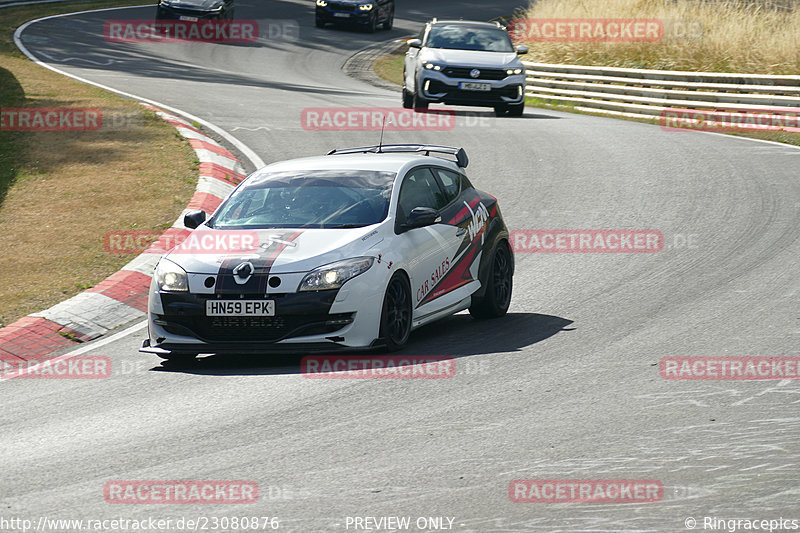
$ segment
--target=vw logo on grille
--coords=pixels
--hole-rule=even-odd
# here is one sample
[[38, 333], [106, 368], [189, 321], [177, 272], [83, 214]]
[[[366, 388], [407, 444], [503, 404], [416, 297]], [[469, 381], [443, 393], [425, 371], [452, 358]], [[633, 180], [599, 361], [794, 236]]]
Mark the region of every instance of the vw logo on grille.
[[472, 69], [470, 72], [470, 76], [473, 78], [477, 78], [479, 77], [481, 72], [480, 71], [479, 69]]

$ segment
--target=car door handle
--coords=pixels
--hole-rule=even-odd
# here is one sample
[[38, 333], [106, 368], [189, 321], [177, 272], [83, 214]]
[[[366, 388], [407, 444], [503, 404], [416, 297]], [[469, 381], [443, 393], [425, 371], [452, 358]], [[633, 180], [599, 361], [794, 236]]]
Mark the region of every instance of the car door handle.
[[463, 236], [466, 232], [467, 230], [464, 228], [458, 228], [457, 233], [456, 231], [456, 236], [459, 237]]

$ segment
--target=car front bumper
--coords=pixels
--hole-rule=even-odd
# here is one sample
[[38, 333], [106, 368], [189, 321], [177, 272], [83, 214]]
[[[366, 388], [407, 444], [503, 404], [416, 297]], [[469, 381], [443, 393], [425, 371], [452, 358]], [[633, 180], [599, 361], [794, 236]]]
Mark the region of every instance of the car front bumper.
[[340, 6], [330, 3], [326, 7], [316, 6], [316, 19], [328, 23], [345, 23], [363, 25], [369, 24], [374, 14], [374, 9], [370, 11], [360, 11], [356, 5], [353, 11], [352, 6]]
[[316, 291], [259, 295], [226, 295], [219, 299], [266, 299], [275, 301], [275, 315], [271, 317], [206, 317], [206, 301], [219, 298], [214, 294], [160, 292], [153, 280], [150, 287], [148, 317], [148, 337], [139, 351], [164, 356], [177, 355], [274, 353], [306, 351], [333, 351], [367, 349], [375, 345], [379, 330], [380, 314], [384, 288], [376, 269], [372, 269], [336, 290]]
[[[433, 70], [426, 70], [421, 73], [419, 81], [419, 92], [424, 99], [430, 102], [452, 105], [469, 105], [480, 106], [511, 105], [524, 103], [525, 97], [525, 74], [511, 75], [499, 80], [477, 79], [450, 77], [441, 72]], [[459, 88], [461, 82], [489, 84], [491, 90], [487, 91], [464, 90]]]
[[224, 18], [227, 13], [225, 10], [217, 10], [213, 11], [201, 10], [196, 10], [177, 8], [170, 6], [158, 5], [156, 19], [161, 20], [179, 20], [183, 17], [191, 17], [200, 20], [214, 20]]

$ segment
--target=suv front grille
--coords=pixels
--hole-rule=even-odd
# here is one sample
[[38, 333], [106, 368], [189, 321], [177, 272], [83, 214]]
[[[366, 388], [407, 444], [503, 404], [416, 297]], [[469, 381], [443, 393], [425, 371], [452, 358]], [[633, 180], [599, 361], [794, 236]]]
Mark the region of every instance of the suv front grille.
[[327, 7], [331, 10], [338, 11], [346, 11], [351, 12], [356, 11], [358, 5], [333, 2], [329, 2]]
[[454, 86], [449, 86], [438, 80], [431, 80], [427, 90], [430, 94], [439, 94], [444, 93], [444, 96], [440, 97], [438, 101], [442, 101], [446, 103], [449, 101], [491, 102], [502, 103], [502, 97], [512, 98], [514, 99], [519, 97], [520, 85], [511, 85], [500, 88], [493, 88], [489, 91], [467, 91], [461, 90]]
[[488, 80], [501, 80], [507, 77], [506, 71], [501, 69], [486, 69], [476, 68], [481, 72], [477, 78], [472, 78], [470, 73], [475, 67], [446, 67], [442, 72], [447, 76], [453, 78]]

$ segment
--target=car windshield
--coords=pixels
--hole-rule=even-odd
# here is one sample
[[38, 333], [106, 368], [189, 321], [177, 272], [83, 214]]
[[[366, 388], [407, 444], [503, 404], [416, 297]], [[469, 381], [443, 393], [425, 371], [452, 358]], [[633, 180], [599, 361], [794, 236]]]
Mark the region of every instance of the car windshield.
[[246, 184], [238, 189], [220, 207], [209, 223], [211, 227], [222, 229], [317, 228], [357, 228], [378, 223], [387, 218], [392, 187], [396, 174], [392, 172], [353, 170], [338, 170], [334, 171], [300, 171], [267, 173], [251, 177]]
[[430, 30], [426, 46], [430, 48], [506, 52], [514, 52], [513, 46], [507, 32], [499, 28], [478, 28], [459, 25], [433, 25]]

